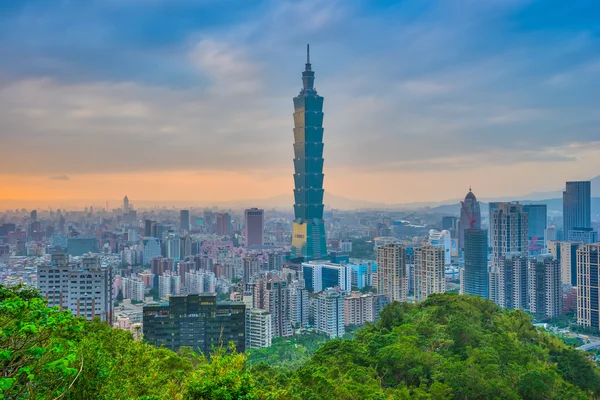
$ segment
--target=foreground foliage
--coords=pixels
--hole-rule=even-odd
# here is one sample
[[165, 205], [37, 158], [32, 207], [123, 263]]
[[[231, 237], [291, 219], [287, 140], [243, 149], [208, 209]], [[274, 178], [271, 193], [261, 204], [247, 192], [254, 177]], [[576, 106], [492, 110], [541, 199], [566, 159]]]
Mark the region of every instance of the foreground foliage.
[[[186, 399], [373, 399], [575, 399], [598, 398], [600, 391], [600, 372], [585, 354], [567, 346], [560, 340], [536, 329], [527, 315], [519, 311], [502, 311], [489, 301], [474, 297], [448, 294], [431, 296], [426, 302], [416, 305], [394, 303], [387, 306], [377, 323], [360, 329], [352, 340], [337, 340], [326, 342], [310, 356], [297, 357], [293, 354], [277, 367], [273, 356], [286, 353], [282, 345], [274, 351], [259, 350], [250, 366], [245, 355], [218, 348], [210, 361], [183, 347], [179, 354], [135, 341], [129, 333], [111, 328], [97, 321], [89, 322], [73, 317], [67, 312], [47, 308], [35, 289], [0, 287], [0, 397], [14, 399]], [[297, 339], [308, 341], [302, 345], [312, 353], [318, 342], [318, 338]]]

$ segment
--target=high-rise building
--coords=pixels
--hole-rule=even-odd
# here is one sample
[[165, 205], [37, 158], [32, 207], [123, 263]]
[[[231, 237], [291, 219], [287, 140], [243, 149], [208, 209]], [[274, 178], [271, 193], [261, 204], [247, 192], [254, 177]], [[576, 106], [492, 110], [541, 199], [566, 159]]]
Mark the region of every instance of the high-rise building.
[[502, 202], [489, 202], [488, 205], [488, 247], [492, 248], [492, 236], [491, 231], [492, 233], [494, 229], [494, 225], [493, 216], [494, 214], [498, 209], [499, 204], [502, 204]]
[[144, 301], [144, 283], [141, 279], [133, 277], [123, 277], [121, 283], [123, 288], [121, 288], [124, 299], [131, 299], [137, 301]]
[[347, 293], [351, 291], [352, 283], [352, 270], [350, 266], [346, 264], [338, 264], [327, 262], [311, 261], [302, 263], [302, 275], [306, 286], [309, 291], [317, 293], [327, 288], [338, 288]]
[[463, 266], [461, 285], [465, 294], [477, 295], [483, 298], [489, 298], [489, 283], [488, 264], [487, 251], [488, 243], [486, 230], [479, 229], [465, 230], [464, 268]]
[[600, 244], [589, 244], [583, 246], [577, 250], [577, 323], [585, 327], [590, 327], [600, 331]]
[[523, 206], [523, 211], [528, 214], [528, 238], [530, 242], [530, 250], [539, 253], [544, 247], [545, 231], [547, 227], [547, 204], [528, 204]]
[[344, 336], [345, 329], [344, 296], [343, 298], [342, 293], [332, 288], [329, 288], [320, 293], [316, 301], [315, 314], [315, 322], [317, 332], [323, 333], [332, 338]]
[[180, 230], [183, 232], [189, 232], [190, 230], [190, 217], [189, 210], [180, 210]]
[[390, 301], [396, 301], [405, 302], [408, 291], [408, 281], [406, 265], [406, 248], [401, 243], [388, 243], [376, 248], [377, 268], [377, 292], [384, 295]]
[[456, 230], [456, 223], [458, 219], [457, 217], [453, 216], [446, 216], [442, 217], [442, 230], [447, 230], [451, 232]]
[[461, 204], [459, 232], [459, 250], [464, 252], [464, 231], [471, 229], [481, 229], [481, 216], [480, 205], [470, 187], [464, 201]]
[[245, 232], [246, 246], [264, 246], [264, 210], [256, 208], [245, 209]]
[[30, 214], [30, 222], [32, 222], [32, 223], [37, 221], [37, 210], [32, 210]]
[[591, 181], [577, 181], [575, 182], [566, 182], [566, 189], [563, 193], [563, 227], [564, 237], [569, 238], [569, 232], [574, 229], [579, 228], [591, 228]]
[[158, 276], [158, 284], [159, 296], [161, 299], [165, 299], [173, 295], [181, 294], [181, 276], [177, 275], [170, 271], [165, 271], [162, 275]]
[[68, 255], [63, 253], [59, 253], [51, 255], [51, 261], [49, 265], [42, 265], [38, 267], [38, 290], [47, 299], [49, 307], [58, 306], [63, 309], [68, 309], [75, 316], [80, 316], [89, 320], [99, 316], [101, 320], [112, 325], [114, 313], [113, 300], [113, 272], [112, 267], [102, 266], [97, 255], [86, 256], [78, 263], [70, 263]]
[[429, 233], [428, 243], [431, 245], [442, 248], [444, 252], [444, 264], [448, 266], [451, 265], [451, 245], [452, 243], [451, 234], [448, 230], [438, 231], [431, 229]]
[[308, 327], [309, 322], [309, 302], [308, 289], [306, 289], [301, 281], [294, 281], [289, 285], [290, 295], [290, 320], [294, 328]]
[[128, 214], [130, 210], [129, 207], [129, 200], [127, 196], [125, 196], [123, 202], [123, 214], [126, 215]]
[[528, 277], [528, 256], [517, 252], [515, 253], [508, 253], [500, 259], [498, 271], [498, 305], [510, 309], [526, 309], [529, 303]]
[[363, 294], [357, 291], [352, 291], [350, 295], [344, 298], [345, 326], [354, 325], [360, 326], [368, 322], [374, 322], [379, 318], [379, 314], [385, 305], [388, 303], [384, 295], [378, 294]]
[[246, 309], [246, 349], [270, 347], [272, 340], [272, 319], [270, 314], [266, 310], [256, 309]]
[[444, 249], [440, 247], [432, 245], [427, 245], [414, 250], [414, 263], [415, 267], [414, 288], [415, 299], [418, 301], [424, 301], [430, 295], [434, 293], [444, 293], [446, 288], [444, 255]]
[[560, 316], [562, 312], [562, 298], [563, 294], [561, 280], [561, 268], [558, 260], [554, 259], [552, 255], [548, 254], [538, 256], [530, 261], [529, 272], [529, 286], [530, 297], [529, 311], [535, 315], [537, 320], [552, 318]]
[[309, 53], [307, 45], [307, 61], [302, 75], [303, 87], [298, 96], [294, 98], [294, 202], [294, 213], [295, 217], [292, 240], [291, 257], [296, 258], [303, 257], [305, 261], [321, 259], [327, 255], [326, 236], [323, 218], [323, 212], [324, 208], [323, 199], [324, 192], [323, 187], [323, 146], [323, 97], [318, 95], [314, 85], [314, 73], [311, 68]]
[[192, 294], [212, 293], [216, 293], [216, 277], [214, 273], [209, 271], [203, 270], [193, 270], [186, 273], [186, 284], [188, 292]]
[[242, 279], [244, 283], [249, 283], [259, 274], [260, 268], [260, 261], [257, 255], [253, 254], [249, 254], [243, 257], [242, 264]]
[[291, 336], [293, 333], [291, 322], [290, 307], [290, 291], [286, 282], [274, 275], [270, 275], [265, 278], [259, 279], [255, 281], [254, 294], [254, 308], [264, 309], [270, 313], [272, 318], [272, 327], [273, 337], [284, 337]]
[[216, 234], [220, 236], [227, 236], [231, 234], [231, 217], [229, 213], [216, 213]]
[[166, 248], [166, 257], [178, 261], [181, 259], [181, 255], [180, 250], [181, 252], [180, 238], [178, 234], [172, 232], [167, 234], [167, 237], [165, 242]]
[[245, 336], [246, 332], [245, 325], [245, 303], [229, 302], [217, 302], [216, 294], [190, 294], [170, 296], [168, 303], [151, 303], [143, 306], [143, 339], [150, 344], [157, 346], [163, 346], [176, 352], [181, 346], [187, 346], [208, 356], [213, 351], [213, 347], [227, 347], [228, 343], [233, 342], [238, 352], [244, 352], [246, 344]]
[[571, 242], [549, 241], [547, 246], [549, 254], [551, 254], [554, 258], [558, 260], [561, 268], [561, 276], [562, 284], [572, 286], [577, 286], [577, 250], [584, 244], [580, 242]]
[[283, 268], [284, 254], [281, 252], [272, 252], [268, 254], [268, 270], [271, 271], [279, 271]]
[[528, 214], [523, 211], [523, 206], [515, 202], [510, 203], [499, 203], [498, 208], [491, 217], [492, 235], [492, 264], [489, 276], [489, 298], [497, 304], [501, 305], [504, 304], [503, 295], [503, 259], [510, 253], [519, 253], [526, 258], [529, 253], [529, 245], [528, 236], [529, 232], [528, 221]]

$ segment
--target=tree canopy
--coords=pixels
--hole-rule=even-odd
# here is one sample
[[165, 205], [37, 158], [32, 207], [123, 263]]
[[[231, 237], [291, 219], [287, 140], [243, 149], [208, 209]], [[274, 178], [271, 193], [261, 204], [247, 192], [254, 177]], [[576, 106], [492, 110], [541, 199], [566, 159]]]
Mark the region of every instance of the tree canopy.
[[[188, 400], [205, 399], [372, 399], [577, 399], [600, 398], [600, 372], [586, 354], [568, 346], [559, 339], [535, 328], [526, 314], [520, 311], [501, 310], [491, 302], [477, 297], [448, 294], [433, 295], [420, 304], [392, 303], [384, 309], [378, 322], [359, 329], [353, 339], [322, 342], [317, 338], [276, 341], [276, 351], [260, 350], [250, 355], [254, 362], [249, 363], [246, 355], [224, 348], [216, 349], [210, 360], [185, 347], [177, 353], [134, 340], [130, 333], [112, 328], [99, 321], [86, 321], [54, 308], [47, 308], [44, 301], [35, 290], [21, 286], [10, 288], [0, 285], [0, 399], [137, 399], [149, 400], [172, 399]], [[300, 357], [279, 348], [285, 344], [305, 346]], [[271, 357], [284, 353], [288, 359], [280, 364]]]

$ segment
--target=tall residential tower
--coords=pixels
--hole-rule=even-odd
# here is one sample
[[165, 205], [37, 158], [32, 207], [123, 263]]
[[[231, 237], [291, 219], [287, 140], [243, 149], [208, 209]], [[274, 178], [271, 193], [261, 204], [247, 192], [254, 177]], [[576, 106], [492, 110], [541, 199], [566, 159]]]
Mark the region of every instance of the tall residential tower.
[[292, 258], [303, 257], [305, 261], [319, 259], [327, 255], [325, 230], [323, 218], [323, 193], [323, 175], [323, 97], [319, 96], [314, 86], [314, 73], [311, 69], [309, 50], [307, 45], [307, 61], [302, 75], [303, 87], [298, 96], [294, 97], [294, 188], [294, 211], [295, 217], [291, 253]]

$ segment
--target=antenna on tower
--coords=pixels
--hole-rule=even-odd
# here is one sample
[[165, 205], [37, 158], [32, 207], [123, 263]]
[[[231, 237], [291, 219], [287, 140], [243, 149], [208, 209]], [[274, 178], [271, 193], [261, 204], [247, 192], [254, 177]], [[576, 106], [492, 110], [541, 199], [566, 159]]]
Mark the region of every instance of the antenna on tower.
[[309, 44], [307, 44], [307, 64], [310, 64], [310, 55]]

